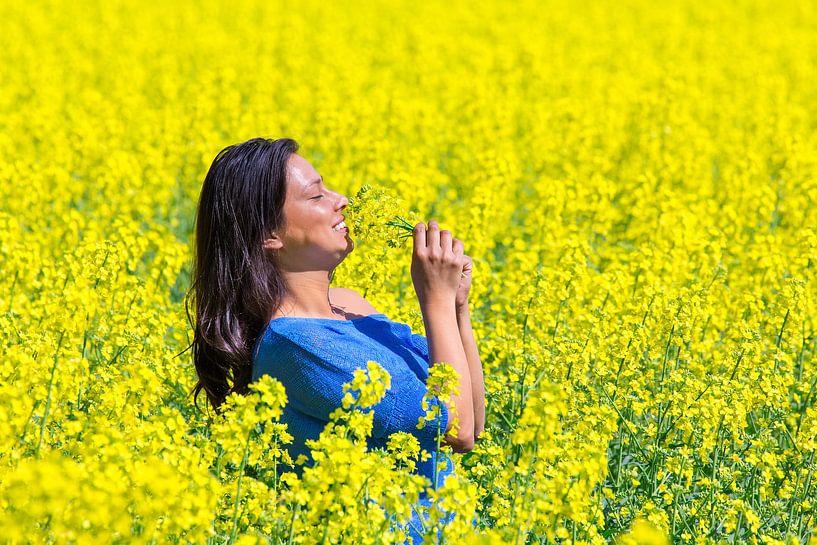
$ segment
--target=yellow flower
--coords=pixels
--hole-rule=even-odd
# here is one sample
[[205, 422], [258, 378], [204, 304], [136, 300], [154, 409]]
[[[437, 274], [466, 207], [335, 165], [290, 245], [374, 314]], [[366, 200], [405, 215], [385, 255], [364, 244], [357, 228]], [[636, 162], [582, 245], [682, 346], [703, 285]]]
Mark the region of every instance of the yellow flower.
[[636, 519], [632, 524], [630, 531], [619, 538], [618, 542], [624, 545], [669, 545], [669, 541], [664, 533], [657, 528], [652, 524], [643, 519]]

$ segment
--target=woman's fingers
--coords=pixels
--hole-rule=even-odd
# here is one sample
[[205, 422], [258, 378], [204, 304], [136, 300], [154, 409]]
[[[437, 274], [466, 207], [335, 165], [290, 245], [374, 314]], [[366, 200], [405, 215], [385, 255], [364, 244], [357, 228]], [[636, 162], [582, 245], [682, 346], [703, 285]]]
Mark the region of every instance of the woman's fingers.
[[439, 224], [435, 219], [428, 221], [428, 227], [422, 222], [415, 225], [413, 235], [414, 239], [415, 253], [440, 256], [448, 254], [453, 254], [459, 256], [464, 254], [464, 243], [459, 239], [454, 238], [450, 230], [439, 230]]
[[447, 230], [440, 230], [440, 246], [442, 250], [443, 254], [453, 253], [452, 242], [452, 235], [451, 231]]
[[426, 245], [430, 253], [439, 255], [440, 243], [440, 234], [439, 225], [436, 220], [430, 220], [428, 223], [428, 230], [426, 234]]
[[421, 222], [414, 226], [414, 252], [419, 255], [424, 255], [427, 245], [426, 224]]

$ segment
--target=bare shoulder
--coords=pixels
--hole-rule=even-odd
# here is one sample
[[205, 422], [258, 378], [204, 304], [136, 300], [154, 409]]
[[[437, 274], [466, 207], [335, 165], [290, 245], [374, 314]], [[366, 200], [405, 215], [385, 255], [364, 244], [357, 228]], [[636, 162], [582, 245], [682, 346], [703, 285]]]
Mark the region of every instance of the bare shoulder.
[[347, 288], [329, 288], [329, 294], [332, 303], [343, 308], [350, 313], [362, 316], [379, 313], [363, 296], [353, 289]]

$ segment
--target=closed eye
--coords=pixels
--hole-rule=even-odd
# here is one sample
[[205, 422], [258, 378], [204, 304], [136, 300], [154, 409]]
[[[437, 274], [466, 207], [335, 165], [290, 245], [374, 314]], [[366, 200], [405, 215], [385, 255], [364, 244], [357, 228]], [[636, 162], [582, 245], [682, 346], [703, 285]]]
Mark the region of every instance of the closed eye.
[[318, 195], [311, 198], [312, 199], [318, 199], [323, 197], [323, 195]]

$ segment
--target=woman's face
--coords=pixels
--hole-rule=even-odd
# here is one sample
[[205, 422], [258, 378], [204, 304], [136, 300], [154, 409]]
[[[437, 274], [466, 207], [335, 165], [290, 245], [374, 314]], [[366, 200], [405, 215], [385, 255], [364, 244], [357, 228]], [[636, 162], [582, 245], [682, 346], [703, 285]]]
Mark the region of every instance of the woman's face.
[[335, 228], [345, 217], [341, 211], [349, 204], [346, 197], [327, 188], [321, 177], [308, 161], [296, 154], [291, 154], [287, 163], [286, 194], [284, 208], [284, 226], [278, 235], [277, 250], [277, 258], [285, 269], [293, 272], [315, 270], [333, 270], [352, 250], [355, 244], [350, 237], [348, 227]]

